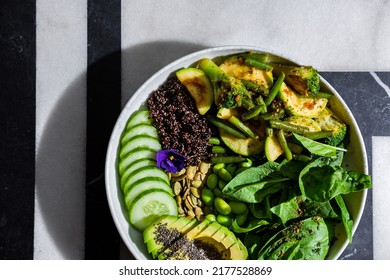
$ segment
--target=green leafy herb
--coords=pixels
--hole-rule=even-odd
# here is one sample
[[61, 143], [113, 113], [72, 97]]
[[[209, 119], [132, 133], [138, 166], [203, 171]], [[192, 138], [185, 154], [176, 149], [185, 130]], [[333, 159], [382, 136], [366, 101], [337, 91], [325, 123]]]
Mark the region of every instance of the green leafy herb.
[[296, 196], [291, 199], [285, 202], [278, 204], [269, 210], [280, 218], [283, 224], [286, 224], [288, 221], [293, 220], [300, 218], [306, 218], [316, 216], [320, 216], [324, 218], [338, 218], [337, 213], [333, 209], [329, 202], [322, 202], [310, 201], [306, 200], [304, 196]]
[[250, 220], [248, 224], [244, 227], [240, 227], [238, 224], [236, 219], [235, 219], [232, 224], [232, 226], [231, 228], [234, 232], [239, 233], [246, 233], [253, 230], [265, 225], [268, 225], [269, 223], [269, 222], [263, 219], [254, 219]]
[[332, 157], [336, 156], [337, 151], [341, 151], [346, 152], [347, 150], [343, 148], [338, 147], [325, 144], [312, 140], [308, 138], [295, 133], [293, 133], [294, 138], [305, 148], [310, 152], [313, 154], [326, 157]]
[[250, 203], [259, 203], [267, 196], [280, 190], [285, 186], [285, 182], [290, 180], [290, 178], [285, 178], [278, 170], [280, 165], [272, 162], [268, 162], [260, 166], [251, 168], [249, 168], [242, 172], [235, 177], [223, 188], [222, 193], [228, 198]]
[[350, 244], [352, 243], [352, 233], [353, 221], [350, 216], [349, 212], [344, 201], [344, 200], [341, 195], [339, 195], [335, 197], [335, 199], [339, 207], [340, 207], [342, 220], [343, 224], [344, 227]]
[[307, 218], [282, 229], [269, 239], [265, 245], [261, 248], [258, 254], [258, 259], [261, 260], [292, 259], [311, 260], [317, 260], [324, 259], [329, 249], [329, 244], [330, 238], [328, 228], [323, 218], [316, 216], [317, 217]]
[[371, 177], [368, 175], [352, 171], [347, 171], [339, 166], [325, 165], [323, 160], [319, 159], [307, 165], [300, 174], [299, 179], [299, 186], [302, 193], [308, 199], [320, 202], [328, 201], [340, 194], [346, 194], [352, 192], [360, 191], [364, 189], [372, 188]]

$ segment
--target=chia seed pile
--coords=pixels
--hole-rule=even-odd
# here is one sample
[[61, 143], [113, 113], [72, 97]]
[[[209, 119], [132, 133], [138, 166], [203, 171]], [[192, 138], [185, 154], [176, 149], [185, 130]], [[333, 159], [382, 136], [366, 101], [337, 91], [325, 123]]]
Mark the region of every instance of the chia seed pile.
[[177, 149], [179, 152], [187, 157], [187, 165], [198, 165], [200, 161], [209, 159], [212, 155], [211, 150], [211, 146], [208, 141], [212, 134], [211, 129], [206, 118], [199, 114], [194, 101], [185, 87], [179, 81], [176, 77], [172, 77], [162, 84], [158, 90], [154, 91], [148, 99], [147, 104], [150, 111], [150, 116], [153, 120], [153, 124], [158, 131], [163, 150], [164, 149]]
[[198, 240], [189, 240], [183, 233], [178, 231], [176, 228], [168, 229], [166, 223], [162, 224], [159, 224], [155, 232], [155, 240], [157, 244], [161, 244], [165, 248], [170, 248], [161, 253], [167, 259], [179, 259], [202, 260], [218, 260], [222, 259], [221, 254], [216, 250], [214, 246], [205, 242]]

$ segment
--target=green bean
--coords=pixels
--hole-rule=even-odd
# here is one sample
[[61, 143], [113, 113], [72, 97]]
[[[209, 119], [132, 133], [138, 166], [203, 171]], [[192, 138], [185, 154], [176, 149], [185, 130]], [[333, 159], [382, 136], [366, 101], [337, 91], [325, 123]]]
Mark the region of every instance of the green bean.
[[260, 104], [258, 105], [257, 105], [252, 109], [242, 114], [242, 117], [243, 121], [246, 121], [253, 118], [257, 116], [261, 113], [265, 113], [267, 110], [267, 106], [266, 108], [265, 104]]
[[221, 146], [213, 146], [212, 149], [212, 153], [219, 154], [225, 154], [229, 152], [230, 150], [228, 148]]
[[214, 201], [214, 192], [207, 188], [203, 188], [202, 191], [201, 196], [202, 200], [206, 206], [212, 206]]
[[216, 137], [210, 137], [208, 141], [209, 144], [216, 145], [220, 145], [221, 143], [220, 139]]
[[255, 134], [252, 130], [239, 119], [236, 116], [232, 116], [228, 119], [230, 123], [231, 123], [240, 130], [246, 135], [254, 139], [257, 139], [259, 136]]
[[217, 174], [211, 173], [213, 174], [208, 175], [206, 183], [207, 185], [210, 189], [214, 189], [218, 185], [218, 181], [219, 179]]
[[308, 132], [304, 133], [304, 136], [313, 140], [321, 139], [326, 138], [332, 136], [333, 132], [331, 131], [319, 131], [315, 132]]
[[255, 93], [267, 95], [269, 91], [267, 90], [269, 89], [259, 84], [249, 80], [242, 79], [241, 81], [247, 89]]
[[246, 138], [246, 135], [244, 134], [240, 131], [233, 127], [229, 125], [225, 122], [221, 120], [210, 115], [208, 115], [207, 118], [212, 124], [224, 130], [233, 136], [244, 139]]
[[249, 58], [245, 58], [244, 64], [248, 66], [254, 67], [261, 70], [269, 70], [273, 67], [267, 64], [254, 59], [252, 59], [248, 57]]
[[237, 215], [242, 214], [248, 210], [246, 203], [238, 201], [231, 201], [230, 203], [229, 201], [229, 205], [231, 209], [231, 211], [232, 213]]
[[235, 163], [244, 162], [245, 160], [246, 159], [240, 156], [223, 156], [217, 155], [219, 156], [212, 156], [210, 160], [212, 164], [217, 164], [215, 165], [222, 164]]
[[264, 63], [266, 62], [268, 58], [268, 54], [253, 52], [249, 51], [249, 52], [242, 53], [237, 55], [238, 58], [248, 58], [259, 61], [260, 62]]
[[232, 180], [233, 177], [232, 176], [228, 170], [224, 168], [222, 168], [218, 171], [218, 175], [220, 179], [227, 183]]
[[253, 163], [251, 159], [247, 158], [245, 162], [240, 163], [240, 167], [251, 167]]
[[232, 210], [230, 206], [225, 200], [220, 197], [216, 197], [214, 200], [214, 206], [217, 211], [221, 214], [224, 215], [228, 215], [230, 214]]
[[282, 108], [279, 109], [275, 112], [271, 112], [263, 114], [260, 116], [265, 120], [275, 120], [280, 119], [284, 116], [285, 110]]
[[232, 223], [231, 218], [230, 216], [226, 215], [218, 214], [216, 218], [218, 223], [226, 227], [230, 227]]
[[273, 86], [266, 100], [265, 99], [265, 103], [267, 106], [271, 104], [272, 102], [276, 97], [279, 92], [281, 86], [284, 80], [285, 76], [286, 75], [282, 72], [279, 76], [277, 80]]
[[292, 153], [289, 147], [288, 146], [283, 130], [278, 130], [277, 133], [277, 137], [282, 148], [285, 154], [286, 159], [289, 161], [291, 161], [293, 158]]
[[297, 154], [293, 154], [293, 158], [299, 161], [301, 161], [308, 162], [312, 160], [312, 158], [308, 156], [304, 155]]
[[309, 131], [310, 130], [306, 127], [293, 124], [284, 121], [276, 120], [270, 120], [269, 122], [271, 127], [277, 129], [281, 129], [285, 131], [291, 132], [303, 135]]

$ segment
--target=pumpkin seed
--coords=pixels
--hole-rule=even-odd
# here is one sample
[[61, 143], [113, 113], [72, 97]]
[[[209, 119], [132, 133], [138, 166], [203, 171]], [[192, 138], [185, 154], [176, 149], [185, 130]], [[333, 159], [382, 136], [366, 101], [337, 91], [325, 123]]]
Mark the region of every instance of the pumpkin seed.
[[179, 195], [182, 189], [182, 186], [181, 185], [178, 181], [174, 183], [173, 190], [175, 195]]
[[189, 166], [187, 169], [186, 173], [187, 177], [191, 180], [193, 180], [196, 172], [197, 171], [197, 167], [195, 166]]
[[198, 202], [197, 196], [196, 198], [192, 193], [189, 197], [191, 197], [192, 204], [193, 206], [197, 206]]
[[187, 212], [187, 217], [191, 219], [192, 219], [196, 216], [195, 215], [194, 211], [190, 210]]
[[198, 198], [200, 198], [200, 192], [199, 188], [191, 187], [190, 188], [191, 194]]
[[211, 165], [210, 164], [205, 162], [201, 162], [200, 166], [199, 168], [201, 173], [203, 174], [207, 174], [209, 170]]
[[203, 182], [200, 180], [193, 180], [191, 183], [192, 186], [196, 188], [199, 188], [203, 186]]
[[[188, 210], [192, 210], [193, 208], [193, 207], [187, 198], [186, 200], [185, 198], [184, 202], [185, 206]], [[187, 212], [188, 214], [188, 211]]]

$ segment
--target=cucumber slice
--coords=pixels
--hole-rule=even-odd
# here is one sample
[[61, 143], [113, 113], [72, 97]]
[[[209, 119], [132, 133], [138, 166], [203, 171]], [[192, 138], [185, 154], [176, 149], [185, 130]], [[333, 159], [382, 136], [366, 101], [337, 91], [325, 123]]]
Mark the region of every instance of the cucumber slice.
[[159, 141], [155, 138], [148, 136], [143, 136], [143, 135], [135, 137], [129, 141], [121, 148], [120, 153], [120, 158], [124, 158], [127, 154], [131, 152], [137, 148], [143, 147], [145, 148], [149, 148], [155, 151], [156, 152], [160, 150], [161, 150], [161, 145]]
[[164, 181], [169, 185], [169, 179], [167, 174], [161, 169], [156, 167], [151, 167], [147, 166], [141, 168], [132, 174], [127, 180], [123, 182], [122, 186], [124, 191], [124, 193], [126, 193], [128, 188], [138, 181], [144, 178], [159, 178]]
[[171, 188], [169, 184], [166, 183], [166, 181], [159, 178], [143, 178], [127, 188], [125, 191], [126, 195], [125, 196], [125, 202], [128, 209], [129, 209], [132, 203], [137, 196], [143, 192], [147, 191], [148, 190], [160, 190], [165, 191], [169, 193], [173, 196], [172, 188]]
[[146, 124], [139, 124], [123, 132], [121, 140], [121, 144], [123, 147], [126, 143], [128, 141], [134, 137], [144, 135], [152, 137], [156, 139], [158, 139], [159, 138], [157, 129], [154, 126]]
[[130, 175], [135, 172], [139, 169], [146, 166], [152, 166], [156, 167], [156, 161], [152, 159], [142, 158], [130, 163], [121, 175], [121, 184], [125, 182]]
[[154, 222], [158, 218], [165, 215], [177, 216], [178, 214], [177, 205], [175, 200], [172, 195], [167, 192], [163, 191], [150, 190], [142, 193], [135, 198], [129, 209], [129, 218], [130, 222], [135, 228], [141, 232]]
[[119, 174], [123, 174], [123, 173], [128, 166], [140, 159], [151, 159], [155, 160], [156, 158], [156, 151], [150, 148], [141, 147], [132, 151], [132, 153], [126, 155], [125, 157], [121, 158], [118, 166], [119, 168]]
[[129, 118], [126, 125], [126, 130], [134, 126], [141, 124], [151, 124], [152, 121], [149, 115], [149, 111], [147, 110], [142, 110], [142, 109], [133, 113]]

